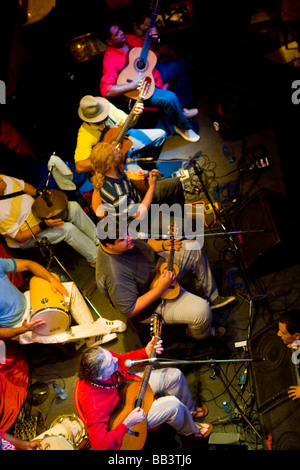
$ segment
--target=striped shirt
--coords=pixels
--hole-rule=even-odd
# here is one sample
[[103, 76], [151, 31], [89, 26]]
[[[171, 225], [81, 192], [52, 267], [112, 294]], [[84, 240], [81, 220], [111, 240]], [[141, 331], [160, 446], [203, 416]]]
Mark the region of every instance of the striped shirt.
[[[118, 179], [113, 178], [106, 176], [104, 185], [100, 190], [101, 200], [103, 204], [108, 204], [113, 206], [117, 215], [127, 212], [130, 216], [136, 212], [135, 205], [141, 203], [141, 198], [138, 192], [134, 186], [133, 186], [128, 177], [122, 170], [119, 170], [121, 175]], [[132, 209], [132, 214], [131, 214], [130, 210]]]
[[[16, 248], [20, 246], [20, 244], [13, 240], [20, 229], [22, 231], [28, 229], [26, 222], [26, 220], [30, 227], [38, 224], [41, 220], [35, 217], [32, 212], [31, 209], [34, 199], [31, 195], [23, 194], [18, 196], [6, 199], [0, 200], [0, 233], [5, 237], [7, 245], [12, 248]], [[0, 175], [7, 185], [3, 195], [5, 195], [18, 192], [24, 190], [25, 185], [24, 181], [11, 177]]]

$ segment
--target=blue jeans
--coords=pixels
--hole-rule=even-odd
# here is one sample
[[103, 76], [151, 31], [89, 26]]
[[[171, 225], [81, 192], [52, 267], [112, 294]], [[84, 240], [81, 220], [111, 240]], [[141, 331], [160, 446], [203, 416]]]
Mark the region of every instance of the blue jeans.
[[[36, 235], [36, 240], [41, 241], [43, 237], [46, 237], [51, 244], [55, 244], [63, 241], [70, 245], [73, 249], [83, 256], [90, 263], [96, 262], [97, 250], [96, 244], [98, 241], [96, 234], [96, 228], [94, 224], [91, 220], [85, 213], [77, 202], [71, 201], [68, 204], [68, 212], [67, 219], [64, 223], [61, 228], [50, 228], [50, 227]], [[20, 245], [20, 248], [25, 249], [35, 247], [35, 240], [32, 239]]]
[[[161, 152], [161, 150], [166, 138], [166, 132], [161, 129], [141, 129], [131, 128], [127, 133], [134, 145], [127, 151], [126, 158], [149, 157], [153, 158], [153, 160], [157, 160]], [[138, 163], [125, 164], [125, 170], [131, 171], [135, 170], [140, 169]]]
[[190, 78], [189, 70], [189, 66], [187, 62], [183, 60], [168, 60], [170, 61], [161, 62], [156, 64], [156, 69], [159, 71], [163, 81], [163, 83], [170, 83], [171, 88], [176, 95], [179, 101], [181, 107], [186, 107], [191, 105], [192, 99], [192, 88]]
[[157, 107], [161, 109], [166, 116], [169, 123], [176, 126], [181, 129], [186, 130], [192, 128], [188, 120], [184, 115], [182, 111], [181, 106], [175, 93], [169, 90], [165, 90], [157, 88], [155, 88], [153, 95], [148, 99], [144, 101], [145, 106], [153, 107]]

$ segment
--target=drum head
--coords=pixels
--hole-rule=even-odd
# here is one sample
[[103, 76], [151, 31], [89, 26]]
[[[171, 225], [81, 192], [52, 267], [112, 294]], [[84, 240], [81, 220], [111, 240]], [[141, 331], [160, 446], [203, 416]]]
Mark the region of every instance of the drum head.
[[71, 318], [69, 314], [63, 310], [58, 308], [50, 308], [52, 307], [35, 312], [32, 316], [31, 314], [30, 320], [36, 319], [40, 319], [46, 322], [45, 326], [37, 330], [37, 334], [45, 336], [49, 336], [65, 332], [69, 327], [71, 322]]
[[70, 429], [74, 437], [74, 444], [76, 449], [79, 450], [86, 448], [88, 444], [88, 439], [86, 427], [80, 418], [74, 414], [67, 414], [59, 416], [51, 425], [50, 428], [52, 428], [58, 424], [61, 424]]
[[69, 440], [62, 436], [51, 435], [47, 436], [46, 436], [41, 440], [40, 445], [40, 450], [75, 450], [73, 445]]

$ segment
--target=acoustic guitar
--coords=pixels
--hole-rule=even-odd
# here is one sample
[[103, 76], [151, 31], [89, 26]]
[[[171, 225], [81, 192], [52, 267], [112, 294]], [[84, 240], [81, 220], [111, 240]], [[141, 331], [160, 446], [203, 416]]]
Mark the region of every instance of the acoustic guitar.
[[[119, 393], [120, 399], [118, 405], [112, 413], [110, 419], [110, 430], [115, 429], [119, 424], [123, 422], [127, 415], [137, 407], [139, 407], [143, 409], [145, 413], [145, 419], [140, 423], [133, 425], [127, 432], [123, 439], [121, 450], [141, 450], [144, 446], [147, 436], [147, 428], [146, 417], [152, 405], [154, 398], [153, 393], [149, 385], [149, 380], [153, 366], [146, 366], [146, 367], [141, 381], [131, 380], [122, 382], [119, 388]], [[154, 346], [161, 336], [162, 322], [161, 317], [158, 313], [154, 313], [151, 319], [152, 325], [152, 334], [155, 338]], [[153, 345], [153, 347], [150, 358], [154, 358], [156, 355], [156, 351]]]
[[[132, 125], [133, 121], [136, 117], [135, 110], [138, 104], [144, 101], [151, 86], [151, 78], [145, 77], [143, 80], [138, 93], [139, 93], [138, 97], [135, 103], [125, 121], [123, 125], [109, 128], [104, 132], [101, 140], [104, 142], [109, 143], [115, 147], [120, 149], [123, 155], [125, 155], [132, 145], [132, 141], [128, 137], [126, 134]], [[126, 173], [132, 182], [136, 187], [140, 191], [144, 193], [147, 191], [148, 187], [147, 180], [149, 175], [140, 175], [133, 172], [126, 171]]]
[[133, 122], [136, 117], [135, 111], [138, 104], [143, 102], [146, 98], [147, 93], [151, 86], [151, 78], [145, 77], [142, 82], [140, 87], [138, 91], [138, 96], [136, 101], [125, 121], [122, 125], [108, 128], [102, 133], [101, 141], [108, 143], [121, 150], [122, 154], [125, 155], [127, 151], [131, 148], [132, 142], [126, 134], [131, 127]]
[[[175, 249], [174, 244], [175, 240], [174, 233], [175, 229], [174, 228], [170, 230], [173, 231], [173, 235], [170, 235], [171, 241], [171, 246], [169, 258], [165, 261], [162, 261], [156, 264], [156, 274], [151, 284], [150, 285], [150, 289], [154, 288], [157, 284], [160, 277], [166, 269], [167, 270], [175, 273], [176, 278], [179, 273], [179, 269], [178, 265], [174, 263], [174, 259]], [[180, 286], [176, 279], [169, 287], [165, 292], [162, 297], [163, 299], [170, 300], [177, 298], [180, 292]]]
[[[128, 58], [128, 64], [119, 74], [117, 80], [117, 84], [122, 85], [131, 82], [136, 78], [137, 74], [141, 77], [147, 77], [151, 79], [151, 86], [148, 91], [146, 98], [150, 98], [154, 92], [155, 86], [155, 82], [153, 78], [153, 70], [157, 62], [156, 54], [150, 50], [151, 40], [150, 31], [155, 25], [156, 19], [158, 12], [158, 5], [159, 1], [155, 0], [148, 29], [147, 30], [144, 42], [143, 47], [135, 47], [129, 51]], [[133, 90], [124, 94], [129, 98], [136, 99], [138, 95], [138, 90]]]

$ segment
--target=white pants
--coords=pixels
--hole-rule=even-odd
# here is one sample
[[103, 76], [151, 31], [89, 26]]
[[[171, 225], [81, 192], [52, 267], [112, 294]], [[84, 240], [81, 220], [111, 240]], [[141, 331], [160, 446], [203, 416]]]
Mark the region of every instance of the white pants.
[[[151, 371], [149, 384], [155, 396], [156, 395], [164, 392], [165, 396], [155, 399], [147, 416], [147, 426], [149, 430], [164, 423], [171, 425], [179, 434], [188, 435], [197, 433], [199, 430], [194, 421], [191, 414], [195, 408], [192, 396], [188, 385], [184, 376], [180, 370], [176, 368], [164, 368]], [[143, 372], [135, 374], [142, 376]]]
[[[69, 306], [69, 311], [76, 323], [78, 324], [69, 328], [64, 332], [47, 336], [41, 335], [32, 331], [28, 331], [18, 336], [13, 338], [18, 340], [21, 344], [40, 343], [63, 343], [88, 338], [94, 336], [107, 334], [111, 332], [111, 328], [106, 325], [106, 319], [100, 318], [94, 322], [92, 315], [88, 307], [75, 283], [71, 282], [63, 283], [69, 293], [69, 297], [64, 297], [65, 303]], [[22, 321], [17, 326], [21, 326], [24, 320], [30, 318], [31, 313], [30, 290], [24, 293], [27, 301], [27, 306]]]

